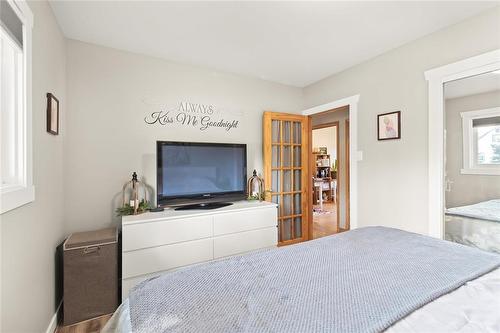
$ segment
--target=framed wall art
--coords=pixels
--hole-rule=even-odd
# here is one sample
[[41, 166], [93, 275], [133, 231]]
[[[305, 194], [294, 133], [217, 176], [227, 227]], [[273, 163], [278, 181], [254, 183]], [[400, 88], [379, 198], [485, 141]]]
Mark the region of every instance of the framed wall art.
[[49, 93], [47, 93], [47, 132], [54, 135], [58, 135], [59, 133], [59, 101], [53, 94]]
[[391, 113], [379, 114], [377, 117], [377, 133], [379, 141], [383, 140], [387, 140], [400, 139], [401, 137], [401, 111], [389, 112]]

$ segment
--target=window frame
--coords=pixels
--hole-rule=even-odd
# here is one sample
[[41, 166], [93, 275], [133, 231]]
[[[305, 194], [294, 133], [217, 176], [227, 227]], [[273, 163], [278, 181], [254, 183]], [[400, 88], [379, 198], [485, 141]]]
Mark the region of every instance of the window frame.
[[479, 119], [497, 116], [500, 116], [500, 107], [478, 110], [463, 112], [460, 113], [462, 120], [463, 151], [463, 166], [460, 172], [461, 174], [476, 175], [500, 175], [500, 165], [489, 164], [479, 165], [475, 162], [476, 148], [476, 140], [474, 135], [473, 122], [474, 119]]
[[34, 201], [35, 199], [35, 188], [33, 184], [33, 164], [32, 141], [32, 39], [33, 15], [26, 1], [16, 0], [6, 0], [23, 24], [23, 89], [23, 106], [20, 111], [20, 117], [24, 120], [21, 124], [22, 130], [21, 134], [23, 139], [18, 142], [18, 148], [22, 153], [22, 162], [21, 183], [13, 185], [0, 186], [0, 214], [4, 213]]

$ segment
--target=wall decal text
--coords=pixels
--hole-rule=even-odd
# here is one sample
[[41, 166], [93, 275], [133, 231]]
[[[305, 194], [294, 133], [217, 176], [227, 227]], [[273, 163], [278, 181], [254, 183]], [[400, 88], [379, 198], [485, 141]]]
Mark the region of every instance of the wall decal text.
[[214, 105], [185, 102], [181, 102], [174, 110], [164, 110], [156, 111], [144, 118], [145, 123], [152, 125], [157, 124], [162, 125], [177, 124], [185, 126], [192, 126], [198, 128], [203, 131], [212, 128], [223, 128], [227, 131], [238, 128], [239, 120], [233, 119], [226, 119], [217, 117], [217, 111]]

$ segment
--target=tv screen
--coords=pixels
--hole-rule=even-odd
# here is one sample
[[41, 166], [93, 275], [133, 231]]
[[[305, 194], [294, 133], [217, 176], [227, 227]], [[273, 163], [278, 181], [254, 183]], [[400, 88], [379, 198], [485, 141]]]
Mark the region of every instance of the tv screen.
[[163, 205], [179, 203], [183, 200], [210, 199], [234, 196], [244, 197], [246, 193], [246, 144], [198, 143], [174, 142], [158, 142], [157, 144], [157, 182], [158, 204]]

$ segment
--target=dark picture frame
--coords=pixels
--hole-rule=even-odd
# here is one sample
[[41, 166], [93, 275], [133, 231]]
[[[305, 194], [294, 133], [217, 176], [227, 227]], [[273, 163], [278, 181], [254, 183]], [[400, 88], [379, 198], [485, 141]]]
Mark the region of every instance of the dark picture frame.
[[401, 139], [401, 111], [396, 111], [377, 115], [377, 137], [379, 141], [390, 140]]
[[53, 94], [49, 93], [47, 93], [47, 112], [46, 116], [47, 120], [47, 132], [54, 135], [58, 135], [59, 133], [59, 101]]

